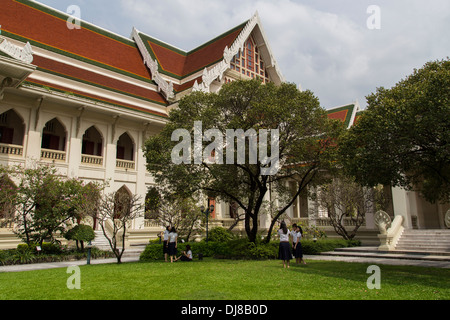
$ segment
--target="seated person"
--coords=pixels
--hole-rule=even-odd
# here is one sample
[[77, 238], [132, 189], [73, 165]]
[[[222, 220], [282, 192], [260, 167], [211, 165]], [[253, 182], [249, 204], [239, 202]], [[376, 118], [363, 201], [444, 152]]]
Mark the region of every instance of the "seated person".
[[186, 245], [186, 251], [183, 251], [181, 256], [176, 259], [175, 261], [181, 260], [182, 261], [192, 261], [193, 257], [192, 252], [190, 245]]

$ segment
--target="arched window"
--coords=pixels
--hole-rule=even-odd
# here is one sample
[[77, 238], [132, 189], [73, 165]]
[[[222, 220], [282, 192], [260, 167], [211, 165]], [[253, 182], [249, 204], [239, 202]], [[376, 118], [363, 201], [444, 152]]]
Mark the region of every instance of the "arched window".
[[82, 145], [82, 154], [86, 155], [101, 156], [102, 156], [103, 150], [103, 140], [102, 136], [95, 126], [93, 126], [88, 129], [85, 132], [83, 136]]
[[117, 142], [117, 153], [116, 155], [117, 159], [132, 161], [134, 161], [134, 144], [128, 133], [123, 133], [120, 137]]
[[17, 145], [23, 146], [23, 143], [25, 127], [23, 119], [12, 109], [11, 109], [1, 114], [0, 115], [0, 143], [4, 144], [8, 144]]
[[145, 202], [145, 219], [157, 219], [159, 215], [159, 210], [161, 198], [161, 196], [158, 191], [155, 187], [149, 187], [146, 195]]
[[131, 203], [132, 194], [131, 193], [125, 186], [123, 186], [115, 193], [114, 214], [115, 219], [119, 219], [126, 216], [130, 215]]
[[260, 79], [261, 82], [266, 83], [270, 82], [263, 60], [261, 59], [259, 51], [252, 37], [248, 37], [250, 38], [245, 42], [243, 52], [239, 51], [237, 55], [232, 59], [230, 66], [231, 69], [234, 70], [247, 77]]
[[5, 175], [0, 177], [0, 228], [11, 226], [11, 222], [14, 215], [14, 212], [12, 204], [12, 197], [16, 194], [17, 190], [16, 185], [12, 182], [8, 176]]
[[52, 150], [65, 151], [66, 145], [66, 131], [64, 127], [58, 119], [55, 118], [47, 122], [43, 130], [42, 141], [41, 148], [46, 149]]

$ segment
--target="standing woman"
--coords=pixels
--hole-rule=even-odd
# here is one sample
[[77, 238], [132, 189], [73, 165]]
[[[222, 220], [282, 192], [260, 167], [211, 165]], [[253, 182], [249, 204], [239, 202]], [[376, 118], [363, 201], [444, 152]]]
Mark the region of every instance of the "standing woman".
[[163, 239], [163, 250], [165, 261], [166, 262], [167, 262], [168, 252], [168, 241], [170, 230], [169, 231], [170, 227], [168, 226], [167, 225], [165, 232], [164, 230]]
[[297, 226], [296, 235], [296, 242], [294, 246], [294, 256], [296, 259], [296, 263], [299, 264], [303, 261], [303, 265], [304, 263], [306, 266], [306, 262], [303, 259], [302, 247], [301, 244], [302, 232], [302, 228], [299, 226]]
[[172, 227], [170, 233], [169, 232], [168, 245], [168, 253], [170, 257], [171, 263], [173, 263], [174, 258], [176, 261], [177, 249], [177, 241], [178, 235], [176, 232], [176, 231], [175, 227]]
[[280, 229], [278, 230], [278, 234], [280, 238], [279, 253], [279, 260], [283, 260], [283, 264], [284, 268], [289, 268], [290, 266], [290, 261], [292, 257], [291, 248], [289, 241], [290, 232], [287, 227], [285, 222], [283, 220], [280, 225]]

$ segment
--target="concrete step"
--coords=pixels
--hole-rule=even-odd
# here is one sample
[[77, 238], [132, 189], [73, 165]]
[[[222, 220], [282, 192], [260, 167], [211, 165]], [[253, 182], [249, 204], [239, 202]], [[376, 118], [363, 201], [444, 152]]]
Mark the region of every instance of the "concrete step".
[[409, 250], [398, 250], [386, 252], [387, 251], [379, 251], [377, 247], [355, 247], [351, 248], [338, 248], [331, 252], [327, 252], [321, 253], [321, 255], [330, 256], [356, 257], [375, 258], [398, 259], [423, 260], [436, 261], [450, 261], [450, 252], [432, 252], [434, 253]]
[[437, 254], [450, 252], [450, 230], [443, 229], [435, 230], [412, 230], [408, 229], [403, 232], [396, 246], [396, 251], [421, 252]]

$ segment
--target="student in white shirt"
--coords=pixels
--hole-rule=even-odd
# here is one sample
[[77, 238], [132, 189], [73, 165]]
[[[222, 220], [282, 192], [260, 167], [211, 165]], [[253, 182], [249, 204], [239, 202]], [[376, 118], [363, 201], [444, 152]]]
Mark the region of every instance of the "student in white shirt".
[[170, 231], [170, 227], [168, 226], [167, 225], [166, 229], [163, 234], [163, 250], [165, 261], [166, 262], [167, 262], [168, 252], [168, 240]]
[[192, 261], [193, 259], [192, 251], [190, 245], [186, 245], [186, 251], [183, 251], [182, 255], [175, 260], [177, 261], [179, 260], [184, 261]]
[[301, 244], [302, 230], [300, 226], [297, 226], [296, 229], [295, 234], [296, 232], [296, 238], [293, 249], [294, 255], [294, 256], [296, 259], [296, 263], [299, 264], [303, 261], [303, 264], [307, 264], [306, 263], [303, 259], [302, 247]]
[[284, 261], [283, 262], [283, 267], [285, 268], [289, 268], [290, 266], [290, 261], [292, 257], [291, 247], [289, 241], [290, 232], [287, 227], [285, 222], [283, 220], [280, 225], [280, 229], [278, 230], [278, 234], [280, 238], [279, 253], [279, 259]]
[[176, 259], [177, 251], [177, 241], [178, 235], [176, 232], [176, 231], [175, 227], [172, 227], [168, 237], [168, 255], [170, 256], [171, 262], [172, 264], [173, 262], [173, 260]]

